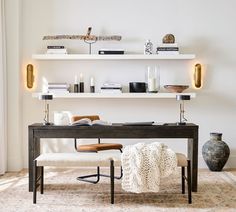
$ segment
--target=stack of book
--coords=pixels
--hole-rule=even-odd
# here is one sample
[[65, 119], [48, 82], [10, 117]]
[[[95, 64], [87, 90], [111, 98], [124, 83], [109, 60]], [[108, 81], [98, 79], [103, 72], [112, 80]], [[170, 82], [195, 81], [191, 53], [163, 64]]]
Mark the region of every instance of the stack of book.
[[65, 46], [47, 46], [47, 52], [45, 53], [50, 54], [67, 54], [67, 48], [66, 50]]
[[157, 48], [157, 49], [156, 53], [160, 55], [178, 55], [179, 53], [179, 48], [177, 44], [178, 43], [164, 43], [160, 45]]
[[117, 94], [122, 93], [122, 88], [121, 84], [117, 83], [104, 83], [102, 87], [101, 88], [101, 93], [112, 94]]
[[68, 89], [69, 87], [67, 83], [48, 83], [48, 92], [51, 93], [58, 94], [58, 93], [60, 94], [69, 93]]

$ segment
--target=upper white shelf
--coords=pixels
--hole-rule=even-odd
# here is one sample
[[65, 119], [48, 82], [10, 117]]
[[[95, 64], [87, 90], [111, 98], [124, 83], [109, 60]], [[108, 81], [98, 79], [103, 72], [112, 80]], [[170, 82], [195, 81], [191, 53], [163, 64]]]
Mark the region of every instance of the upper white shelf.
[[[70, 98], [74, 99], [77, 98], [86, 99], [90, 98], [99, 99], [148, 99], [167, 98], [176, 98], [176, 95], [190, 95], [192, 99], [196, 97], [196, 93], [130, 93], [112, 94], [92, 93], [68, 93], [62, 94], [64, 93], [59, 93], [57, 94], [53, 94], [53, 98], [62, 98], [62, 99], [66, 98], [66, 99]], [[37, 98], [38, 98], [41, 93], [34, 93], [33, 92], [32, 97]]]
[[32, 58], [36, 60], [190, 60], [195, 58], [195, 54], [188, 54], [168, 55], [159, 55], [155, 54], [151, 55], [138, 54], [134, 54], [114, 55], [105, 55], [91, 54], [93, 55], [85, 54], [34, 54], [33, 53]]

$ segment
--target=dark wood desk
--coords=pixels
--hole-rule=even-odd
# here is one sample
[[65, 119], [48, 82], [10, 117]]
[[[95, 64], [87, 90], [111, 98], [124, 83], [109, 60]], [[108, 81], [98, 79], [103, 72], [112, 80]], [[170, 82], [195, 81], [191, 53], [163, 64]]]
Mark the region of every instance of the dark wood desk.
[[114, 139], [145, 138], [186, 138], [188, 143], [188, 156], [192, 163], [192, 191], [197, 192], [198, 164], [198, 126], [194, 124], [189, 124], [181, 126], [177, 126], [176, 124], [172, 124], [152, 126], [124, 126], [117, 124], [110, 126], [49, 126], [45, 126], [41, 124], [33, 124], [28, 127], [28, 151], [29, 155], [28, 159], [29, 165], [29, 191], [33, 191], [33, 161], [40, 153], [40, 139], [43, 138], [110, 138]]

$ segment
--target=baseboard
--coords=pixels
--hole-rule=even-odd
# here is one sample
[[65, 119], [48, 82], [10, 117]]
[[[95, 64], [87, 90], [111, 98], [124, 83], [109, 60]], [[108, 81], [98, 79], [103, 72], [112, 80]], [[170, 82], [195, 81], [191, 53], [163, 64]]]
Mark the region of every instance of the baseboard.
[[[234, 168], [232, 169], [236, 168], [236, 155], [231, 155], [233, 156], [230, 156], [224, 168]], [[207, 168], [207, 166], [202, 156], [199, 156], [198, 165], [199, 168]]]

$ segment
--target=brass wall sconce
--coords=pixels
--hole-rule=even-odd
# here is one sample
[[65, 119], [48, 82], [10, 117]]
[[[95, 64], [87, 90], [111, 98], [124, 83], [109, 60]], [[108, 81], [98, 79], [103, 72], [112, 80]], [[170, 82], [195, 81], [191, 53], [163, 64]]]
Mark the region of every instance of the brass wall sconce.
[[200, 88], [202, 85], [202, 78], [201, 67], [201, 63], [200, 65], [199, 63], [195, 65], [194, 78], [194, 84], [196, 88]]
[[27, 67], [27, 88], [31, 89], [32, 87], [33, 89], [34, 81], [34, 68], [32, 64], [28, 64]]

